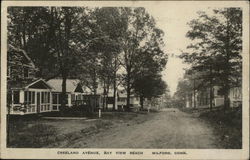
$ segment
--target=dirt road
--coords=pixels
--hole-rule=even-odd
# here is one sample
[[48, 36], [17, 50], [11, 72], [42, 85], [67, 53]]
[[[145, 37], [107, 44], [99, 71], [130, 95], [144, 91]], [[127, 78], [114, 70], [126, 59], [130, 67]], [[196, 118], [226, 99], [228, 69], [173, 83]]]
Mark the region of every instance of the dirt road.
[[71, 143], [68, 147], [93, 148], [158, 148], [179, 149], [184, 148], [194, 149], [217, 148], [222, 148], [218, 143], [217, 136], [213, 132], [210, 126], [206, 123], [194, 117], [189, 114], [183, 112], [176, 109], [166, 109], [154, 115], [148, 115], [153, 117], [152, 118], [142, 123], [129, 125], [124, 126], [124, 125], [119, 126], [106, 130], [88, 138], [81, 138], [76, 141]]

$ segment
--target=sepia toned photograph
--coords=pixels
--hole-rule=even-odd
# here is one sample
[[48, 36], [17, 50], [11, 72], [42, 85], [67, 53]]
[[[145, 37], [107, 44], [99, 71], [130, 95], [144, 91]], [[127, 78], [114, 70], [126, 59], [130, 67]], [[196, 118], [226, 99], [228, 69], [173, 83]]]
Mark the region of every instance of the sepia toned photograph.
[[[249, 84], [247, 84], [249, 72], [249, 44], [243, 45], [250, 41], [243, 38], [244, 29], [249, 30], [249, 21], [244, 21], [245, 13], [249, 13], [249, 8], [242, 9], [250, 3], [246, 3], [240, 6], [234, 5], [225, 6], [221, 5], [201, 5], [193, 8], [191, 1], [186, 5], [176, 5], [178, 1], [170, 3], [150, 3], [146, 5], [134, 2], [124, 6], [108, 2], [108, 5], [86, 5], [72, 5], [58, 1], [57, 4], [27, 5], [14, 5], [6, 5], [3, 10], [6, 16], [2, 20], [5, 24], [5, 39], [1, 49], [1, 93], [1, 118], [1, 142], [7, 150], [21, 149], [25, 151], [29, 149], [41, 149], [44, 153], [55, 150], [54, 157], [61, 156], [66, 159], [71, 158], [75, 155], [85, 159], [84, 155], [95, 156], [102, 159], [107, 159], [99, 156], [121, 156], [123, 160], [128, 156], [140, 159], [166, 159], [173, 155], [177, 159], [183, 156], [187, 159], [192, 159], [192, 155], [187, 150], [208, 150], [239, 151], [238, 159], [245, 159], [249, 145], [247, 141], [249, 130]], [[216, 158], [225, 158], [206, 155], [205, 159]], [[6, 151], [5, 157], [10, 157]], [[245, 92], [243, 86], [248, 87]]]

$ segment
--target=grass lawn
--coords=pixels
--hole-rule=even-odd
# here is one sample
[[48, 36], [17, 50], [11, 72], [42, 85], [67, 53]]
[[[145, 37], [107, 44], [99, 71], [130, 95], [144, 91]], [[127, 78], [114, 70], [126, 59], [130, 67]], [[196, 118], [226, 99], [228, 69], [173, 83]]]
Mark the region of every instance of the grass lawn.
[[129, 122], [135, 121], [137, 123], [143, 123], [147, 116], [145, 112], [136, 113], [130, 112], [105, 112], [99, 120], [97, 114], [97, 113], [93, 116], [97, 119], [86, 119], [88, 120], [80, 119], [45, 119], [37, 117], [25, 118], [21, 117], [19, 118], [11, 119], [9, 124], [10, 126], [10, 135], [9, 142], [7, 147], [14, 148], [30, 148], [53, 147], [59, 147], [63, 145], [84, 137], [92, 136], [100, 132], [110, 128], [115, 127], [119, 125], [129, 125]]
[[242, 147], [242, 109], [241, 107], [235, 108], [229, 108], [229, 109], [225, 111], [222, 106], [222, 108], [218, 108], [211, 111], [209, 111], [209, 109], [181, 109], [184, 111], [192, 114], [208, 122], [214, 129], [215, 134], [219, 135], [220, 139], [220, 142], [225, 149], [241, 149]]

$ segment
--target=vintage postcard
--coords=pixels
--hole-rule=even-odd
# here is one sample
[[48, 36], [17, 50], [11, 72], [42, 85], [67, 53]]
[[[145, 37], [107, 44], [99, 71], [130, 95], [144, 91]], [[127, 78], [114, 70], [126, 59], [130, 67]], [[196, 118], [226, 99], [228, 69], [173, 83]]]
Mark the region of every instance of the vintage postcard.
[[249, 1], [244, 1], [3, 1], [1, 8], [1, 158], [6, 159], [215, 159], [240, 160], [249, 159]]

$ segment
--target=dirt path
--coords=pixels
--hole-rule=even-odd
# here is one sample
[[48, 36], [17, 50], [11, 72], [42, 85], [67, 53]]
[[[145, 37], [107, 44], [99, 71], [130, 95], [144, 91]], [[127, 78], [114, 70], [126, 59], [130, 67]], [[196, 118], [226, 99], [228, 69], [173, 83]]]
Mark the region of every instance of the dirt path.
[[187, 148], [191, 149], [218, 148], [222, 148], [217, 142], [217, 137], [213, 133], [212, 129], [204, 122], [194, 117], [189, 114], [182, 112], [176, 109], [166, 109], [159, 113], [155, 113], [158, 114], [151, 117], [153, 118], [142, 123], [123, 126], [123, 125], [111, 128], [96, 135], [92, 136], [87, 139], [83, 138], [71, 143], [70, 145], [64, 147], [95, 148], [164, 148], [175, 149]]

